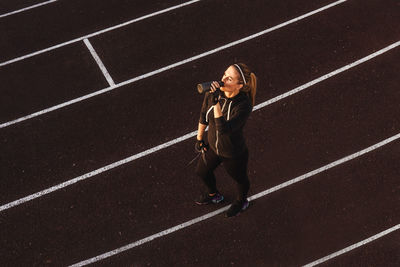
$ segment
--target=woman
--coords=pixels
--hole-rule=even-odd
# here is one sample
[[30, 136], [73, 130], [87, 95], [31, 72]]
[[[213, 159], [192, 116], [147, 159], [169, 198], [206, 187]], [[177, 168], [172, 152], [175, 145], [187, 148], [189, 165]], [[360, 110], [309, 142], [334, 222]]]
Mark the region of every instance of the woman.
[[[224, 198], [217, 189], [216, 184], [216, 179], [213, 173], [217, 166], [222, 163], [228, 174], [236, 181], [238, 190], [236, 198], [225, 215], [228, 217], [234, 216], [248, 207], [249, 203], [247, 199], [247, 195], [250, 185], [247, 173], [248, 155], [248, 151], [243, 134], [243, 128], [251, 112], [255, 102], [256, 86], [256, 77], [245, 64], [240, 63], [229, 66], [226, 70], [222, 78], [224, 84], [221, 88], [218, 82], [212, 82], [211, 91], [205, 95], [200, 116], [196, 145], [196, 150], [202, 153], [202, 157], [199, 160], [196, 169], [196, 174], [200, 176], [208, 191], [195, 203], [200, 204], [220, 203]], [[203, 136], [207, 125], [209, 126], [208, 133], [208, 146], [203, 140]]]

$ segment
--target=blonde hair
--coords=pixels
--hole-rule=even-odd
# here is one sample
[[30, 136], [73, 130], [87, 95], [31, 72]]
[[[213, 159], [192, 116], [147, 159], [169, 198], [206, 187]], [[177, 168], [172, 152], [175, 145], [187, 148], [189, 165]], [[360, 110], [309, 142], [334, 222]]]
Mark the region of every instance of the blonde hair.
[[239, 90], [246, 93], [250, 99], [252, 103], [253, 107], [255, 104], [255, 98], [257, 86], [257, 80], [256, 76], [245, 63], [238, 63], [233, 65], [238, 71], [239, 76], [239, 80], [243, 85], [243, 87]]

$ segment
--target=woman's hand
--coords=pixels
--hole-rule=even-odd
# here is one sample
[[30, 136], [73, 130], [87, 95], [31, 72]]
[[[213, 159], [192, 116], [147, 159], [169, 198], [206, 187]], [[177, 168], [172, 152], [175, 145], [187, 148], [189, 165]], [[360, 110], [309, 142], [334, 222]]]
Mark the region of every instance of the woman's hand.
[[195, 150], [198, 152], [208, 151], [207, 150], [208, 147], [203, 140], [198, 140], [197, 138], [195, 145]]
[[217, 81], [213, 81], [211, 85], [211, 92], [213, 93], [218, 90], [220, 90], [219, 87], [220, 89], [220, 85]]
[[211, 85], [211, 89], [210, 92], [212, 96], [212, 101], [213, 105], [215, 105], [217, 104], [220, 97], [221, 92], [219, 83], [217, 81], [213, 81]]

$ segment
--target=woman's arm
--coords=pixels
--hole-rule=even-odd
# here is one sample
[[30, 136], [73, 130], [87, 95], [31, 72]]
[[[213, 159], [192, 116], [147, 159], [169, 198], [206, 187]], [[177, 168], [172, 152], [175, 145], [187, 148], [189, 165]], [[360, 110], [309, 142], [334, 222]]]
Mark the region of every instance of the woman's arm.
[[228, 121], [222, 116], [215, 118], [215, 122], [216, 128], [220, 133], [229, 133], [234, 132], [245, 124], [252, 110], [252, 108], [250, 102], [246, 103], [241, 103], [241, 105], [235, 107], [235, 109], [229, 121]]
[[215, 106], [214, 104], [214, 118], [217, 119], [217, 118], [222, 117], [222, 113], [220, 104], [218, 102]]
[[205, 125], [201, 123], [199, 123], [198, 126], [197, 140], [203, 140], [203, 135], [207, 126], [208, 125]]

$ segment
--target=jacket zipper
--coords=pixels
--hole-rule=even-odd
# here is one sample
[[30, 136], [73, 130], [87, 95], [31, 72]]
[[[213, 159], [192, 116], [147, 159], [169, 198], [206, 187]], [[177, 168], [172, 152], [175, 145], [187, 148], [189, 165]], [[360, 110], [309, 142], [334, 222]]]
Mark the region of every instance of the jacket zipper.
[[[216, 131], [216, 151], [218, 156], [219, 154], [218, 144], [219, 142], [219, 133], [217, 129]], [[227, 100], [226, 98], [223, 106], [221, 110], [221, 112], [222, 114], [225, 107]], [[231, 101], [230, 105], [232, 103]], [[229, 114], [228, 115], [229, 117]]]
[[219, 134], [217, 129], [216, 132], [216, 149], [217, 155], [219, 155], [218, 144], [218, 140], [219, 142], [218, 137]]

